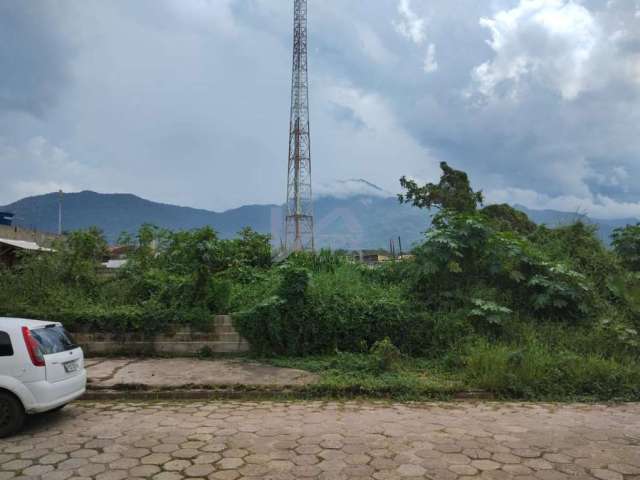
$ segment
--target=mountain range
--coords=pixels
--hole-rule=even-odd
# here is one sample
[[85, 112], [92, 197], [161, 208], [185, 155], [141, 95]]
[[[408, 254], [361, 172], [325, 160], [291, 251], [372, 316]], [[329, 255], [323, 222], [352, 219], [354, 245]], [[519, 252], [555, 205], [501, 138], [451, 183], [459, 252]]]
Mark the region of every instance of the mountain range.
[[[279, 244], [283, 221], [283, 208], [278, 205], [249, 205], [222, 212], [217, 212], [154, 202], [131, 194], [106, 194], [89, 191], [66, 193], [63, 198], [63, 228], [67, 231], [96, 226], [102, 229], [110, 243], [115, 243], [121, 232], [134, 233], [141, 224], [150, 223], [160, 227], [178, 230], [211, 226], [224, 238], [232, 237], [247, 225], [259, 232], [271, 234], [275, 244]], [[331, 194], [326, 188], [314, 203], [317, 246], [335, 249], [367, 249], [388, 248], [390, 240], [400, 237], [405, 250], [420, 240], [431, 222], [428, 212], [400, 204], [395, 197], [369, 182], [359, 179], [340, 182]], [[14, 224], [43, 231], [56, 232], [58, 223], [58, 193], [26, 197], [8, 205], [0, 207], [0, 211], [7, 211], [15, 214]], [[607, 244], [613, 230], [618, 227], [637, 223], [638, 219], [625, 219], [607, 220], [593, 219], [581, 214], [549, 210], [532, 210], [515, 205], [535, 222], [555, 226], [572, 222], [578, 219], [598, 225], [600, 238]]]

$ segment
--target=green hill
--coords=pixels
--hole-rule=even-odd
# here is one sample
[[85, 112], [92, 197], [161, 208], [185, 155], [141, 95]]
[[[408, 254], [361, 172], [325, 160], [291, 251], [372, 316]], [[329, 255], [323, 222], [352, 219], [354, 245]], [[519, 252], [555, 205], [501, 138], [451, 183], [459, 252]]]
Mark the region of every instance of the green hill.
[[[250, 226], [257, 231], [271, 234], [278, 245], [283, 222], [283, 209], [277, 205], [250, 205], [222, 212], [216, 212], [149, 201], [131, 194], [105, 194], [88, 191], [64, 194], [64, 229], [68, 231], [95, 226], [102, 229], [111, 243], [115, 243], [121, 232], [135, 232], [143, 223], [149, 223], [162, 227], [177, 230], [211, 226], [226, 238], [233, 236], [243, 227]], [[383, 191], [363, 180], [352, 180], [350, 186], [357, 185], [356, 193], [351, 195], [333, 196], [324, 195], [315, 200], [317, 246], [338, 249], [364, 249], [387, 248], [390, 240], [401, 237], [405, 249], [421, 239], [429, 224], [428, 213], [399, 203], [394, 197], [385, 195]], [[45, 231], [56, 232], [58, 222], [58, 194], [52, 193], [22, 199], [9, 205], [0, 207], [0, 211], [12, 212], [16, 214], [15, 224]], [[583, 215], [549, 210], [530, 210], [524, 207], [516, 206], [528, 214], [533, 221], [553, 226], [568, 223], [578, 219], [598, 225], [601, 239], [607, 244], [613, 229], [630, 223], [637, 223], [637, 219], [593, 220]]]

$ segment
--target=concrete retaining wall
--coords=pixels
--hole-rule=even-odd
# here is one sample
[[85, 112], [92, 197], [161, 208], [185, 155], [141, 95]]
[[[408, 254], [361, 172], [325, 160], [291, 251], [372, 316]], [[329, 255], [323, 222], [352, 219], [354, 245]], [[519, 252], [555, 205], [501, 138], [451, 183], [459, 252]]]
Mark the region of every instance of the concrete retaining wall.
[[249, 345], [235, 330], [230, 316], [217, 316], [214, 321], [209, 333], [198, 332], [182, 327], [174, 333], [169, 333], [147, 338], [141, 334], [122, 334], [118, 335], [99, 333], [73, 333], [76, 342], [80, 344], [87, 355], [130, 354], [156, 354], [195, 355], [205, 351], [213, 353], [241, 353], [249, 350]]

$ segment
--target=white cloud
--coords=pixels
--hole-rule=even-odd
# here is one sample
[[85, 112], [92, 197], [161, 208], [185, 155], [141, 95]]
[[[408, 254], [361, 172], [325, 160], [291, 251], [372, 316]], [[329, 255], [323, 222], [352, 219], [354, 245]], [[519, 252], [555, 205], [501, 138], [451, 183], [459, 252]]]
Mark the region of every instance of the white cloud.
[[11, 188], [15, 194], [12, 200], [17, 200], [26, 197], [45, 194], [62, 190], [64, 192], [74, 192], [80, 190], [74, 185], [69, 183], [52, 181], [19, 181]]
[[359, 22], [356, 25], [356, 31], [363, 51], [370, 59], [379, 64], [390, 64], [395, 58], [393, 54], [387, 48], [376, 32], [369, 26], [363, 23]]
[[[364, 178], [395, 193], [400, 175], [414, 175], [424, 182], [437, 180], [439, 172], [434, 156], [470, 173], [475, 188], [488, 190], [512, 187], [538, 191], [552, 198], [564, 197], [591, 201], [600, 193], [622, 202], [639, 202], [640, 152], [640, 21], [638, 0], [585, 0], [399, 1], [335, 1], [309, 3], [310, 52], [310, 84], [314, 185], [337, 178]], [[41, 102], [43, 115], [38, 119], [0, 109], [0, 131], [8, 140], [0, 145], [0, 164], [3, 168], [0, 204], [24, 195], [62, 188], [131, 192], [162, 201], [220, 210], [250, 203], [277, 203], [284, 198], [291, 73], [291, 2], [268, 0], [149, 0], [105, 2], [56, 2], [56, 14], [41, 15], [15, 1], [17, 14], [34, 26], [27, 33], [15, 32], [6, 15], [7, 28], [0, 28], [0, 42], [10, 54], [16, 45], [42, 45], [42, 41], [26, 42], [30, 34], [55, 47], [49, 58], [70, 60], [62, 75], [32, 66], [41, 63], [42, 49], [25, 47], [20, 58], [0, 54], [0, 65], [13, 73], [0, 82], [2, 92], [17, 92], [13, 85], [21, 84], [28, 99], [42, 87], [55, 93], [56, 102]], [[470, 86], [483, 108], [472, 108], [455, 94]], [[24, 139], [40, 136], [48, 140], [40, 155], [30, 151]], [[73, 42], [54, 42], [42, 30], [63, 31]], [[13, 70], [13, 63], [25, 58], [29, 68]], [[468, 76], [475, 66], [482, 66], [474, 83]], [[58, 158], [58, 167], [33, 159]], [[439, 63], [438, 73], [427, 75]], [[19, 153], [8, 158], [11, 147]], [[515, 96], [518, 102], [500, 101]], [[245, 188], [235, 186], [240, 177]]]
[[432, 73], [437, 71], [439, 67], [436, 57], [436, 48], [435, 44], [431, 43], [428, 48], [427, 53], [424, 64], [424, 71], [427, 73]]
[[397, 8], [401, 19], [392, 23], [399, 34], [418, 45], [423, 43], [426, 39], [425, 20], [417, 15], [412, 9], [410, 0], [400, 0]]
[[0, 163], [3, 167], [5, 178], [11, 179], [3, 189], [0, 198], [0, 204], [7, 204], [27, 196], [49, 193], [60, 190], [67, 191], [77, 191], [88, 187], [95, 188], [100, 186], [103, 172], [80, 163], [72, 159], [65, 150], [51, 143], [43, 137], [34, 137], [20, 145], [12, 145], [0, 140]]
[[314, 195], [318, 197], [328, 196], [340, 198], [348, 198], [356, 196], [368, 196], [384, 198], [391, 197], [394, 195], [362, 179], [349, 179], [347, 180], [338, 180], [331, 182], [320, 183], [314, 190]]
[[[426, 29], [426, 20], [414, 12], [411, 5], [411, 0], [400, 0], [397, 7], [400, 19], [392, 22], [395, 29], [399, 34], [419, 47], [424, 44], [427, 38]], [[436, 47], [434, 43], [430, 43], [427, 47], [422, 67], [425, 73], [433, 73], [437, 71], [439, 67], [436, 57]]]
[[640, 218], [640, 203], [617, 201], [603, 194], [594, 194], [586, 196], [565, 195], [551, 196], [527, 189], [505, 188], [506, 189], [489, 190], [485, 192], [486, 204], [499, 203], [519, 204], [531, 209], [546, 209], [585, 214], [593, 218], [603, 219]]
[[480, 25], [490, 30], [491, 38], [488, 43], [495, 53], [494, 58], [476, 67], [473, 72], [473, 78], [479, 92], [487, 96], [493, 96], [497, 89], [506, 85], [511, 96], [517, 96], [522, 82], [526, 80], [539, 83], [560, 93], [565, 100], [573, 100], [592, 86], [595, 73], [592, 68], [592, 63], [604, 38], [602, 30], [594, 15], [584, 6], [570, 0], [521, 0], [515, 8], [498, 12], [491, 18], [481, 18]]
[[[324, 177], [316, 176], [316, 185], [331, 182], [336, 176], [336, 172], [340, 172], [343, 178], [363, 178], [388, 191], [398, 191], [398, 180], [401, 175], [416, 175], [434, 180], [439, 174], [439, 163], [428, 149], [418, 143], [406, 130], [386, 99], [380, 95], [349, 85], [337, 84], [331, 79], [325, 79], [326, 83], [317, 92], [315, 102], [319, 105], [336, 105], [349, 111], [355, 121], [338, 123], [325, 117], [325, 112], [335, 112], [335, 108], [315, 110], [316, 139], [321, 136], [332, 140], [323, 142], [314, 151], [314, 159], [321, 164]], [[355, 186], [351, 183], [342, 187], [351, 189]]]

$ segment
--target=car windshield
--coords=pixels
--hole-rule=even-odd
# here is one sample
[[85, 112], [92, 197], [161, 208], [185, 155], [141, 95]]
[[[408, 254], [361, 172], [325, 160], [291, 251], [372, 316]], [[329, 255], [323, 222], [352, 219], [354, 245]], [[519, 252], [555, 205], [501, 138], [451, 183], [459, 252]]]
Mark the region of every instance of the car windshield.
[[43, 328], [35, 329], [31, 331], [33, 337], [38, 343], [43, 355], [53, 354], [71, 350], [78, 348], [73, 339], [68, 332], [65, 331], [63, 327], [57, 325], [54, 325]]

